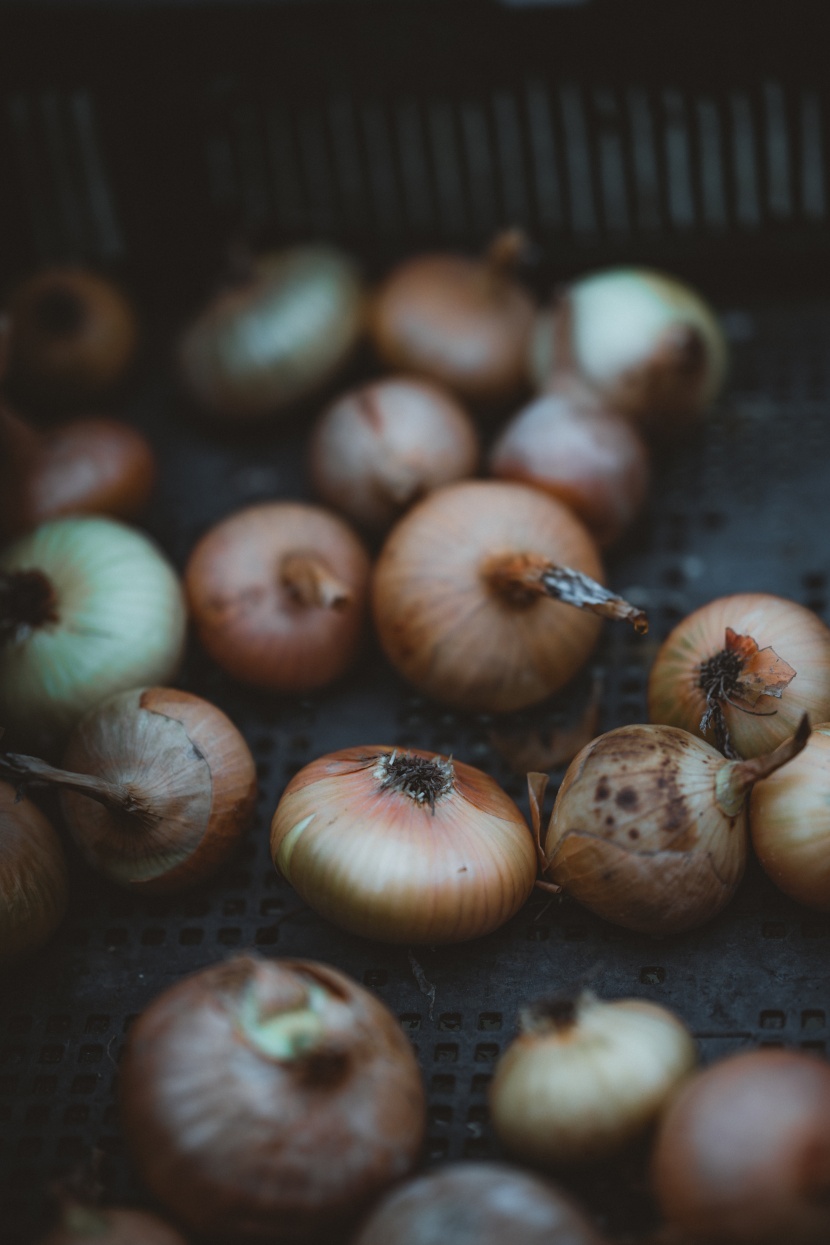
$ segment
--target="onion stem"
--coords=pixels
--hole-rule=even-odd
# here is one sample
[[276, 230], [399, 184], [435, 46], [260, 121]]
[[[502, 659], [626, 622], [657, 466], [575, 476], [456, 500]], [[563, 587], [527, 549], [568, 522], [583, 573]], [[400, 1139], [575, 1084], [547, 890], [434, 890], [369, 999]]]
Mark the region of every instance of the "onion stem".
[[49, 623], [56, 623], [60, 620], [56, 610], [57, 600], [52, 583], [41, 570], [32, 569], [12, 572], [0, 572], [0, 644], [13, 640], [22, 629], [33, 629]]
[[629, 621], [638, 633], [643, 634], [648, 631], [648, 621], [645, 613], [582, 572], [552, 563], [536, 555], [516, 554], [504, 554], [489, 560], [483, 571], [483, 577], [492, 591], [516, 608], [527, 607], [543, 595], [611, 619]]
[[352, 598], [352, 592], [345, 582], [330, 572], [320, 559], [310, 554], [295, 553], [286, 555], [280, 563], [280, 579], [298, 605], [308, 608], [315, 607], [339, 610], [348, 605]]
[[716, 798], [722, 810], [729, 816], [739, 812], [748, 793], [756, 783], [767, 777], [802, 751], [806, 745], [811, 732], [809, 717], [804, 713], [794, 734], [769, 753], [748, 759], [731, 761], [723, 766], [718, 775], [716, 785]]
[[12, 753], [1, 753], [0, 758], [0, 773], [11, 782], [27, 786], [36, 785], [57, 786], [64, 790], [70, 790], [94, 800], [117, 814], [133, 820], [143, 829], [153, 828], [163, 819], [148, 806], [141, 795], [129, 786], [112, 783], [97, 776], [70, 772], [52, 766], [38, 758]]

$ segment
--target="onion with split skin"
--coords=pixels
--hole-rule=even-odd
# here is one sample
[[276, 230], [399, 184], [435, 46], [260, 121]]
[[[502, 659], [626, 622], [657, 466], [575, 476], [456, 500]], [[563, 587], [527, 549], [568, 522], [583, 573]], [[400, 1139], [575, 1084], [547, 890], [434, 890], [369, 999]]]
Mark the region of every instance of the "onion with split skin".
[[68, 903], [69, 888], [67, 864], [61, 841], [48, 819], [32, 801], [21, 797], [16, 786], [0, 780], [0, 966], [11, 964], [31, 953], [48, 941], [62, 920]]
[[241, 955], [186, 978], [156, 998], [130, 1029], [120, 1072], [121, 1113], [127, 1145], [143, 1183], [185, 1229], [250, 1245], [305, 1245], [343, 1241], [357, 1220], [388, 1187], [409, 1174], [417, 1161], [425, 1129], [425, 1105], [421, 1076], [412, 1049], [395, 1016], [376, 998], [344, 974], [324, 964], [299, 960], [263, 960]]

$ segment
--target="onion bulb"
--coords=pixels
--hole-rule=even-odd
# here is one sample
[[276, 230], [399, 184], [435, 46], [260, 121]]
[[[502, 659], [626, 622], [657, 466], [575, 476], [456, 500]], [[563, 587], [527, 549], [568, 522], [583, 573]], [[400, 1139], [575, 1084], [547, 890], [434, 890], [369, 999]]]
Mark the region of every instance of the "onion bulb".
[[604, 1240], [571, 1200], [557, 1188], [538, 1177], [500, 1162], [467, 1162], [448, 1165], [408, 1181], [385, 1195], [363, 1224], [350, 1245], [518, 1245], [603, 1245]]
[[179, 346], [178, 361], [183, 386], [202, 410], [219, 421], [243, 424], [274, 416], [320, 389], [339, 371], [352, 352], [363, 329], [363, 284], [353, 259], [331, 246], [314, 244], [265, 254], [250, 261], [242, 277], [212, 300], [186, 329]]
[[242, 955], [185, 978], [156, 998], [130, 1029], [120, 1073], [122, 1121], [128, 1147], [144, 1185], [188, 1231], [267, 1245], [341, 1241], [358, 1217], [391, 1184], [408, 1175], [417, 1160], [425, 1127], [424, 1096], [418, 1064], [397, 1020], [380, 1001], [343, 974], [324, 964], [293, 960], [264, 961]]
[[830, 1068], [825, 1061], [795, 1050], [769, 1049], [741, 1053], [722, 1060], [690, 1079], [669, 1105], [661, 1121], [652, 1160], [653, 1187], [668, 1227], [694, 1245], [825, 1245], [830, 1238]]
[[157, 1216], [146, 1211], [126, 1208], [91, 1205], [68, 1199], [61, 1210], [60, 1223], [38, 1241], [38, 1245], [188, 1245], [180, 1233]]
[[603, 573], [597, 547], [580, 521], [560, 502], [524, 485], [494, 481], [468, 481], [446, 486], [421, 501], [392, 528], [378, 560], [373, 579], [373, 608], [378, 637], [389, 660], [415, 687], [438, 700], [460, 708], [500, 712], [527, 707], [560, 689], [584, 665], [598, 641], [600, 623], [595, 614], [628, 619], [640, 630], [647, 629], [644, 615], [596, 583]]
[[499, 234], [482, 260], [444, 252], [411, 257], [392, 271], [376, 291], [370, 310], [370, 334], [379, 357], [389, 367], [427, 377], [446, 386], [464, 400], [489, 405], [515, 401], [529, 388], [528, 355], [535, 314], [534, 301], [512, 275], [525, 244], [524, 236], [514, 229]]
[[617, 1153], [646, 1130], [697, 1061], [696, 1045], [685, 1025], [666, 1008], [637, 998], [605, 1003], [587, 992], [577, 999], [544, 1001], [522, 1011], [521, 1033], [499, 1059], [490, 1089], [490, 1112], [496, 1134], [514, 1158], [550, 1170], [597, 1161]]
[[0, 781], [0, 965], [11, 963], [34, 951], [48, 940], [63, 919], [68, 900], [68, 874], [64, 852], [57, 834], [44, 814], [29, 799], [21, 798], [16, 788], [8, 783]]
[[728, 756], [754, 756], [773, 748], [793, 733], [803, 713], [820, 722], [830, 718], [830, 629], [812, 611], [792, 601], [766, 594], [749, 593], [717, 598], [695, 611], [677, 625], [659, 649], [649, 678], [648, 711], [651, 721], [677, 726], [701, 736], [708, 736]]
[[138, 341], [138, 326], [133, 308], [122, 292], [105, 277], [76, 265], [49, 268], [21, 282], [11, 295], [7, 307], [11, 322], [9, 381], [15, 393], [26, 403], [61, 409], [102, 396], [121, 381], [133, 361]]
[[676, 933], [699, 925], [715, 916], [732, 897], [743, 874], [747, 855], [747, 797], [753, 785], [789, 760], [803, 748], [810, 734], [806, 716], [794, 736], [770, 754], [744, 761], [726, 761], [712, 746], [675, 727], [630, 724], [599, 736], [574, 758], [560, 787], [542, 846], [548, 879], [598, 915], [619, 925], [653, 935]]
[[479, 442], [473, 423], [463, 407], [446, 391], [427, 381], [406, 377], [391, 377], [362, 386], [340, 397], [326, 409], [315, 426], [310, 446], [310, 471], [313, 487], [322, 500], [358, 524], [373, 531], [385, 530], [411, 504], [432, 489], [475, 473], [479, 455]]
[[798, 902], [823, 911], [830, 911], [830, 724], [824, 723], [814, 728], [803, 751], [781, 771], [777, 771], [753, 788], [750, 803], [749, 821], [753, 847], [765, 871], [780, 889]]
[[448, 943], [479, 937], [505, 923], [529, 897], [536, 877], [536, 856], [532, 836], [518, 808], [493, 779], [471, 766], [420, 749], [401, 751], [385, 745], [343, 749], [309, 763], [291, 779], [279, 802], [271, 824], [271, 851], [275, 866], [309, 905], [339, 926], [367, 937], [398, 943]]
[[5, 743], [33, 752], [51, 754], [86, 710], [117, 691], [145, 683], [166, 683], [178, 666], [185, 641], [186, 614], [182, 590], [173, 569], [148, 537], [116, 521], [99, 517], [73, 517], [47, 522], [0, 552], [0, 720], [9, 731]]
[[364, 545], [342, 519], [319, 507], [289, 501], [256, 504], [234, 513], [209, 530], [192, 552], [185, 571], [185, 585], [196, 630], [203, 647], [224, 670], [243, 682], [269, 691], [292, 693], [323, 687], [341, 676], [355, 661], [363, 635], [370, 564]]
[[[726, 369], [726, 343], [714, 312], [694, 290], [666, 274], [642, 268], [617, 268], [597, 272], [574, 282], [565, 291], [572, 308], [574, 359], [581, 375], [594, 388], [603, 401], [651, 433], [669, 437], [690, 427], [720, 390]], [[533, 370], [538, 386], [544, 390], [556, 377], [558, 366], [554, 311], [539, 314], [532, 344]]]
[[116, 694], [87, 712], [71, 734], [61, 770], [18, 754], [0, 754], [0, 770], [21, 781], [60, 788], [64, 816], [71, 834], [89, 864], [118, 884], [149, 893], [172, 893], [188, 889], [216, 873], [231, 855], [252, 819], [256, 797], [255, 763], [242, 735], [220, 709], [192, 693], [164, 688], [138, 688]]

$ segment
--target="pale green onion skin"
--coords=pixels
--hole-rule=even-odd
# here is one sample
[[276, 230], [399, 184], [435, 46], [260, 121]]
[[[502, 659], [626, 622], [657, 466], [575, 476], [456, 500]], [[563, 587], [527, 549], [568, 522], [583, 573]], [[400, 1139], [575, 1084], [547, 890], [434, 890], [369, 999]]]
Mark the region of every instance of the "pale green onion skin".
[[[518, 808], [493, 780], [475, 768], [453, 761], [453, 790], [435, 798], [435, 812], [403, 793], [379, 786], [374, 773], [379, 758], [396, 750], [384, 745], [341, 750], [316, 760], [296, 774], [284, 792], [271, 823], [271, 850], [276, 868], [317, 912], [350, 932], [392, 943], [450, 943], [480, 937], [508, 921], [529, 897], [536, 877], [536, 857], [531, 834]], [[433, 759], [433, 753], [411, 748], [409, 755]]]
[[0, 720], [8, 732], [4, 743], [18, 750], [54, 755], [83, 713], [113, 693], [143, 684], [169, 684], [179, 665], [186, 637], [186, 611], [183, 593], [174, 569], [147, 535], [115, 521], [97, 517], [74, 517], [46, 523], [0, 553], [0, 572], [38, 570], [50, 581], [55, 593], [57, 621], [34, 628], [20, 628], [14, 637], [0, 644]]
[[63, 918], [68, 900], [68, 875], [64, 852], [57, 834], [44, 814], [27, 798], [18, 799], [18, 793], [12, 785], [0, 781], [0, 967], [13, 963], [39, 948], [50, 938]]

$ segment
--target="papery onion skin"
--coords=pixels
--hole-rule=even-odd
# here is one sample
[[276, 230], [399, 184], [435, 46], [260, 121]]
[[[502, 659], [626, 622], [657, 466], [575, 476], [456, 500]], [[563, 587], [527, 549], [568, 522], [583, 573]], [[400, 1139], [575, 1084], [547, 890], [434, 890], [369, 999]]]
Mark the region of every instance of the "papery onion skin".
[[[191, 553], [185, 572], [185, 585], [197, 634], [204, 648], [223, 669], [242, 682], [270, 691], [292, 693], [325, 687], [345, 673], [356, 659], [363, 638], [370, 565], [366, 548], [346, 522], [323, 508], [297, 502], [272, 502], [248, 507], [227, 517], [208, 531]], [[332, 603], [304, 603], [296, 599], [281, 577], [285, 559], [296, 555], [311, 558], [335, 584], [335, 592], [343, 594]]]
[[[120, 1079], [123, 1127], [128, 1146], [143, 1182], [186, 1229], [241, 1241], [283, 1245], [342, 1240], [358, 1217], [391, 1184], [409, 1174], [417, 1159], [424, 1135], [425, 1107], [420, 1072], [409, 1044], [396, 1019], [381, 1002], [342, 973], [324, 964], [296, 960], [260, 961], [244, 955], [189, 976], [157, 998], [130, 1029]], [[316, 1026], [310, 1045], [282, 1055], [267, 1054], [259, 1042], [268, 1040], [269, 1016], [278, 1026], [282, 1015]]]
[[67, 907], [69, 891], [68, 871], [63, 848], [56, 832], [46, 817], [30, 799], [19, 798], [16, 788], [0, 780], [0, 966], [5, 966], [26, 956], [47, 942], [61, 922]]
[[365, 1221], [350, 1245], [518, 1245], [603, 1245], [604, 1239], [567, 1195], [539, 1177], [501, 1162], [465, 1162], [446, 1166], [413, 1179], [387, 1194]]
[[185, 642], [186, 610], [183, 592], [173, 568], [149, 537], [112, 519], [84, 516], [59, 519], [42, 525], [0, 552], [0, 575], [39, 570], [53, 588], [55, 620], [31, 628], [23, 626], [0, 647], [0, 719], [9, 730], [3, 743], [20, 751], [52, 754], [86, 710], [117, 691], [142, 684], [167, 684], [179, 666]]
[[36, 405], [63, 408], [101, 396], [120, 382], [132, 364], [138, 344], [138, 324], [132, 305], [118, 287], [102, 276], [84, 268], [72, 265], [47, 269], [21, 283], [11, 294], [8, 305], [11, 322], [9, 382], [17, 394]]
[[779, 888], [798, 902], [821, 911], [830, 911], [830, 723], [822, 723], [814, 727], [805, 749], [786, 766], [757, 784], [751, 793], [749, 819], [752, 844], [764, 870]]
[[145, 826], [74, 791], [62, 791], [61, 802], [69, 831], [90, 865], [117, 883], [150, 894], [180, 893], [210, 878], [229, 859], [252, 820], [257, 792], [255, 763], [243, 736], [220, 709], [190, 692], [166, 688], [138, 688], [117, 694], [88, 712], [75, 727], [63, 758], [64, 769], [97, 776], [130, 792], [133, 798], [161, 821]]
[[278, 416], [294, 404], [314, 394], [342, 368], [358, 342], [364, 324], [364, 296], [361, 276], [353, 258], [333, 247], [315, 243], [266, 254], [252, 260], [247, 278], [218, 295], [202, 310], [183, 335], [177, 356], [183, 385], [201, 409], [216, 420], [244, 424]]
[[449, 943], [479, 937], [505, 923], [529, 897], [536, 877], [536, 857], [531, 834], [518, 808], [493, 779], [473, 767], [452, 760], [452, 790], [435, 798], [434, 814], [427, 799], [421, 803], [402, 792], [381, 787], [376, 775], [379, 760], [397, 755], [426, 759], [446, 767], [447, 760], [425, 750], [372, 746], [343, 749], [315, 760], [298, 772], [285, 789], [271, 823], [271, 852], [277, 869], [318, 913], [353, 933], [393, 943]]
[[489, 455], [489, 471], [496, 478], [523, 482], [539, 488], [566, 503], [587, 526], [602, 548], [617, 542], [641, 512], [647, 498], [650, 474], [648, 449], [631, 425], [611, 411], [574, 402], [565, 393], [544, 394], [520, 411], [501, 432]]
[[717, 803], [716, 784], [725, 759], [709, 744], [671, 726], [631, 725], [602, 734], [575, 757], [561, 784], [542, 846], [548, 864], [544, 875], [593, 912], [624, 927], [656, 935], [676, 933], [696, 926], [714, 917], [732, 897], [744, 872], [747, 855], [746, 810], [742, 807], [729, 816]]
[[479, 441], [469, 414], [449, 392], [430, 382], [405, 376], [377, 380], [341, 396], [323, 412], [313, 431], [309, 453], [310, 475], [315, 492], [326, 503], [369, 531], [384, 531], [410, 505], [431, 490], [475, 473], [479, 456]]
[[552, 1171], [597, 1161], [620, 1152], [626, 1145], [644, 1133], [697, 1061], [696, 1046], [686, 1026], [667, 1009], [644, 1000], [630, 999], [606, 1002], [585, 994], [574, 1002], [572, 1017], [561, 1023], [533, 1023], [505, 1050], [497, 1064], [489, 1095], [491, 1118], [497, 1136], [514, 1158]]
[[526, 486], [498, 481], [469, 481], [441, 488], [420, 502], [392, 529], [376, 563], [372, 588], [374, 620], [382, 647], [395, 668], [418, 689], [437, 700], [462, 709], [507, 712], [536, 703], [564, 686], [588, 660], [599, 638], [600, 620], [561, 602], [541, 597], [525, 607], [515, 608], [488, 590], [482, 576], [491, 557], [502, 554], [537, 555], [602, 580], [603, 572], [596, 545], [580, 521], [560, 502]]
[[154, 1214], [144, 1211], [130, 1208], [90, 1206], [71, 1204], [63, 1210], [62, 1223], [37, 1241], [39, 1245], [187, 1245], [185, 1239], [178, 1231]]
[[662, 1214], [670, 1227], [693, 1245], [825, 1245], [830, 1236], [830, 1068], [824, 1060], [797, 1051], [769, 1049], [737, 1054], [717, 1063], [690, 1080], [669, 1105], [661, 1121], [652, 1158], [652, 1182]]
[[701, 663], [724, 649], [727, 627], [742, 636], [750, 636], [761, 649], [771, 648], [796, 671], [796, 676], [779, 697], [762, 696], [754, 713], [748, 713], [724, 701], [721, 706], [733, 747], [739, 756], [750, 757], [766, 752], [791, 735], [805, 711], [813, 722], [830, 719], [830, 628], [811, 610], [787, 599], [764, 593], [744, 593], [718, 598], [700, 607], [677, 625], [660, 648], [650, 673], [648, 689], [648, 715], [651, 721], [676, 726], [701, 737], [700, 723], [707, 707], [706, 696], [698, 684]]

